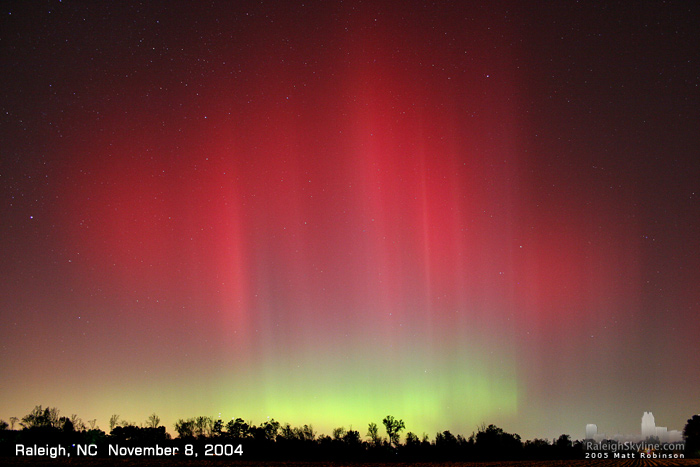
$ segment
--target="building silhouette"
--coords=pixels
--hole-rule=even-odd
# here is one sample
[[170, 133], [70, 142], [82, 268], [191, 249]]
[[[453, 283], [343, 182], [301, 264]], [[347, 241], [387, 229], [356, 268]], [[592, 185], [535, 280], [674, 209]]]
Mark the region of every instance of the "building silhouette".
[[595, 437], [597, 434], [597, 425], [595, 424], [587, 424], [586, 427], [586, 439], [589, 440], [595, 439]]
[[653, 414], [650, 412], [644, 412], [641, 422], [641, 429], [642, 439], [646, 439], [658, 436], [657, 435], [655, 421]]
[[[652, 412], [644, 412], [641, 421], [641, 441], [645, 441], [650, 439], [657, 440], [662, 443], [670, 443], [679, 442], [683, 440], [682, 432], [675, 430], [668, 430], [667, 427], [657, 427], [655, 423], [655, 419]], [[605, 434], [599, 434], [597, 424], [586, 424], [586, 439], [598, 442], [608, 439]], [[640, 441], [639, 435], [627, 435], [617, 434], [610, 438], [619, 442], [632, 441]]]

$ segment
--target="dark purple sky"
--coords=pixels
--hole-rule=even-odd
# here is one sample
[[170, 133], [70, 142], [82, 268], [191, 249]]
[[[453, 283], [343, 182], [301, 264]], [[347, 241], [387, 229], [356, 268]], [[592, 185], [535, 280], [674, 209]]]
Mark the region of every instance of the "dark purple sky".
[[417, 434], [448, 430], [468, 435], [484, 421], [529, 438], [582, 435], [586, 423], [597, 423], [602, 432], [637, 433], [642, 412], [652, 410], [658, 424], [679, 430], [700, 408], [700, 223], [699, 6], [691, 2], [578, 3], [486, 2], [8, 2], [0, 5], [0, 375], [0, 418], [21, 417], [39, 403], [106, 425], [111, 413], [139, 423], [155, 410], [171, 430], [175, 419], [203, 415], [312, 424], [322, 433], [342, 425], [360, 430], [391, 412]]

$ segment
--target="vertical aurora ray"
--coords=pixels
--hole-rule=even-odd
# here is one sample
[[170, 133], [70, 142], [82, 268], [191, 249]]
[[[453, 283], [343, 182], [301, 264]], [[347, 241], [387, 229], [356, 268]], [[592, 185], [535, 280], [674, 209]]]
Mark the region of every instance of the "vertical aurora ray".
[[[352, 65], [347, 87], [340, 87], [327, 106], [337, 108], [337, 115], [312, 112], [313, 121], [346, 121], [338, 132], [332, 124], [311, 134], [288, 119], [270, 111], [272, 125], [283, 146], [264, 151], [269, 161], [256, 174], [255, 186], [275, 187], [264, 204], [265, 213], [252, 213], [261, 231], [273, 232], [252, 256], [258, 258], [259, 313], [266, 318], [258, 330], [267, 350], [261, 354], [262, 400], [250, 403], [279, 418], [299, 424], [311, 420], [327, 431], [339, 420], [357, 426], [382, 417], [389, 411], [421, 426], [437, 427], [441, 422], [466, 431], [486, 419], [511, 415], [518, 409], [513, 350], [506, 344], [493, 345], [493, 340], [507, 342], [513, 339], [505, 317], [510, 313], [508, 299], [492, 301], [500, 295], [497, 271], [491, 269], [491, 225], [472, 236], [463, 232], [489, 209], [487, 183], [475, 170], [486, 164], [477, 153], [478, 139], [462, 141], [463, 125], [456, 113], [441, 115], [439, 103], [459, 96], [427, 88], [417, 89], [409, 75], [397, 74], [393, 65], [365, 65], [366, 56], [384, 56], [393, 43], [376, 38], [350, 48], [363, 51], [361, 63]], [[344, 150], [325, 154], [317, 146], [319, 141]], [[308, 117], [298, 108], [300, 119]]]
[[[507, 300], [491, 304], [501, 293], [491, 255], [496, 251], [489, 239], [497, 225], [482, 225], [501, 201], [492, 197], [484, 170], [491, 155], [478, 148], [492, 144], [462, 121], [463, 107], [480, 108], [485, 91], [502, 92], [473, 70], [458, 84], [443, 88], [446, 76], [403, 61], [390, 58], [408, 34], [391, 21], [344, 44], [351, 60], [339, 53], [319, 65], [330, 77], [303, 87], [293, 84], [311, 77], [293, 67], [279, 70], [263, 60], [253, 66], [260, 79], [247, 90], [248, 104], [242, 98], [244, 91], [220, 83], [203, 95], [209, 102], [193, 122], [152, 131], [137, 126], [115, 108], [109, 113], [113, 131], [75, 146], [78, 164], [66, 167], [66, 180], [83, 174], [86, 182], [69, 184], [60, 195], [70, 216], [68, 238], [91, 256], [83, 263], [84, 287], [122, 295], [124, 329], [140, 327], [173, 350], [171, 368], [151, 368], [158, 386], [172, 386], [198, 410], [237, 413], [255, 419], [263, 414], [294, 423], [313, 423], [327, 432], [337, 424], [362, 425], [392, 412], [427, 432], [446, 426], [464, 430], [490, 418], [517, 411], [514, 348], [491, 342], [513, 340], [502, 316], [509, 314]], [[186, 383], [173, 382], [179, 368], [201, 382], [193, 393]], [[177, 116], [141, 116], [153, 126]], [[366, 29], [373, 19], [359, 14], [356, 27]], [[421, 60], [430, 60], [432, 51], [424, 48]], [[93, 268], [107, 273], [88, 279]], [[346, 69], [339, 79], [329, 70]]]

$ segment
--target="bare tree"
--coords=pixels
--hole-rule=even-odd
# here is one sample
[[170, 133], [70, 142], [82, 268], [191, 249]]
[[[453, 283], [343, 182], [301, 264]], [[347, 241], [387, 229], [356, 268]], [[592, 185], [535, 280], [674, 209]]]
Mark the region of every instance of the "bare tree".
[[288, 440], [293, 439], [295, 435], [294, 434], [294, 430], [291, 426], [290, 423], [286, 423], [280, 427], [280, 436]]
[[406, 435], [406, 440], [405, 442], [406, 446], [411, 447], [415, 447], [420, 446], [421, 441], [420, 440], [416, 434], [412, 432], [408, 432]]
[[92, 420], [88, 420], [88, 425], [90, 426], [90, 430], [94, 430], [96, 426], [96, 419], [90, 419]]
[[206, 436], [211, 436], [211, 429], [213, 425], [213, 419], [208, 416], [199, 416], [195, 418], [194, 429], [195, 435], [199, 437]]
[[310, 424], [306, 425], [306, 424], [301, 427], [299, 432], [301, 435], [301, 439], [306, 440], [312, 441], [316, 439], [316, 435], [317, 435], [316, 431], [313, 430], [313, 426]]
[[73, 422], [67, 417], [64, 416], [59, 418], [59, 420], [58, 425], [61, 430], [65, 432], [71, 432], [75, 431], [75, 428]]
[[[280, 423], [273, 419], [265, 421], [261, 426], [263, 430], [266, 439], [275, 440], [280, 427]], [[313, 427], [312, 429], [311, 425], [309, 429], [315, 437], [315, 433], [313, 433]]]
[[367, 435], [370, 439], [372, 443], [374, 446], [378, 446], [381, 442], [381, 438], [378, 433], [378, 428], [376, 424], [377, 423], [371, 422], [368, 426], [368, 430]]
[[52, 426], [58, 428], [62, 428], [59, 415], [60, 412], [58, 408], [49, 408], [47, 407], [49, 414], [48, 418], [51, 425]]
[[342, 440], [346, 433], [347, 433], [344, 427], [339, 427], [332, 430], [332, 436], [334, 440]]
[[148, 417], [148, 418], [146, 422], [146, 427], [153, 428], [157, 428], [160, 424], [160, 416], [159, 418], [155, 412]]
[[248, 437], [250, 428], [250, 425], [240, 418], [229, 420], [226, 426], [227, 431], [228, 435], [234, 438], [239, 439]]
[[215, 437], [221, 437], [223, 432], [224, 425], [222, 420], [221, 419], [217, 419], [214, 423], [212, 428], [212, 432]]
[[113, 414], [110, 418], [109, 423], [110, 431], [114, 430], [114, 428], [118, 426], [120, 416], [117, 414]]
[[399, 443], [399, 432], [405, 428], [405, 423], [401, 420], [396, 420], [393, 416], [389, 415], [382, 421], [385, 427], [389, 438], [389, 442], [397, 446]]
[[71, 423], [72, 422], [73, 426], [76, 431], [84, 431], [86, 428], [85, 424], [82, 420], [82, 419], [77, 416], [77, 414], [72, 414], [70, 418]]
[[15, 424], [19, 421], [19, 418], [14, 416], [10, 417], [10, 424], [11, 430], [15, 430], [14, 429]]
[[24, 428], [45, 427], [59, 427], [59, 409], [48, 407], [44, 410], [40, 404], [34, 408], [29, 414], [22, 418], [21, 424]]
[[175, 423], [175, 430], [177, 431], [180, 438], [185, 438], [190, 437], [194, 435], [194, 430], [195, 420], [191, 419], [186, 420], [180, 419]]

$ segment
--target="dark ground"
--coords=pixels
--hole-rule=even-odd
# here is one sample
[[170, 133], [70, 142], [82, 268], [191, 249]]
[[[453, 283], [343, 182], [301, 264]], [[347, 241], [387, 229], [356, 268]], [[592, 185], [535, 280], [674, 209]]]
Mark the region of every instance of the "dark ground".
[[7, 466], [66, 466], [93, 467], [99, 466], [116, 467], [140, 466], [145, 467], [163, 467], [168, 466], [183, 467], [187, 466], [198, 467], [236, 466], [247, 467], [261, 466], [266, 467], [481, 467], [580, 467], [648, 467], [685, 466], [700, 466], [700, 459], [664, 460], [592, 460], [528, 461], [474, 462], [396, 463], [363, 463], [341, 462], [256, 462], [221, 459], [211, 460], [187, 459], [146, 459], [122, 458], [118, 459], [102, 458], [87, 459], [83, 458], [56, 459], [36, 458], [38, 459], [10, 457], [0, 459], [1, 464]]

